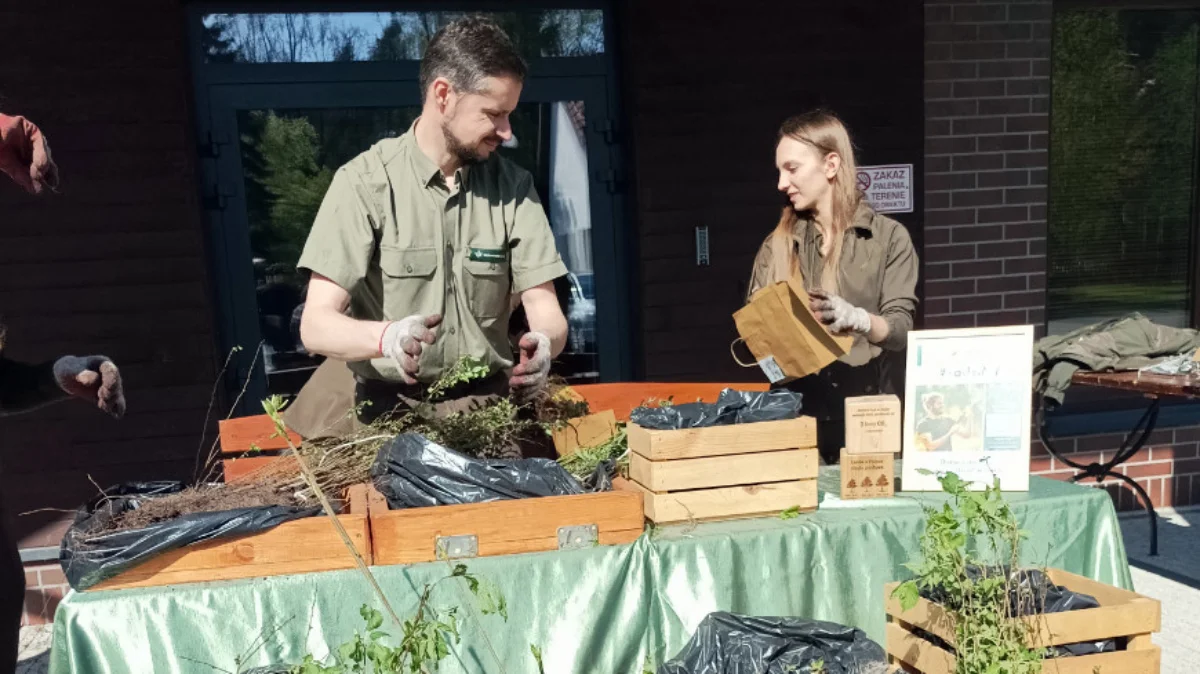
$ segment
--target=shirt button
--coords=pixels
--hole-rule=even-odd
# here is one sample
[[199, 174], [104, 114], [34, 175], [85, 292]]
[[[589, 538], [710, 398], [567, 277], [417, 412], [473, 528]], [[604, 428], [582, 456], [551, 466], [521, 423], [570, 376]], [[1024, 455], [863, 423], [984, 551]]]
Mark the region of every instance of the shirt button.
[[456, 328], [454, 327], [450, 327], [449, 329], [449, 333], [452, 335], [456, 334]]
[[411, 265], [407, 265], [406, 267], [406, 271], [407, 273], [411, 273], [413, 272], [413, 268]]
[[493, 271], [497, 269], [497, 265], [494, 263], [493, 263], [489, 265], [489, 269]]

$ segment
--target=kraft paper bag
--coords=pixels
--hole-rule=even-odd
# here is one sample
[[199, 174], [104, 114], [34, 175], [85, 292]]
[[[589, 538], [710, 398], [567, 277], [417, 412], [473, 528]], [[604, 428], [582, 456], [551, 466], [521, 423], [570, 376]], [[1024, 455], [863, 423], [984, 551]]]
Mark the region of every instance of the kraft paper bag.
[[[786, 282], [780, 282], [764, 287], [752, 295], [749, 303], [733, 315], [740, 338], [744, 342], [771, 383], [785, 383], [817, 372], [848, 352], [853, 344], [853, 336], [834, 337], [809, 309], [809, 296], [803, 286], [802, 279], [798, 275]], [[755, 367], [754, 363], [744, 363], [734, 357], [744, 367]]]

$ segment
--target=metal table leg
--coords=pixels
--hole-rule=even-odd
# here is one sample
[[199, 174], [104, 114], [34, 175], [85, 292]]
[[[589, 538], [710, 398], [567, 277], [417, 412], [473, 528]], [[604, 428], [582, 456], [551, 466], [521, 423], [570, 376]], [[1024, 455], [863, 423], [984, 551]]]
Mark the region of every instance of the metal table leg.
[[1085, 465], [1073, 461], [1061, 455], [1055, 448], [1049, 436], [1045, 416], [1044, 401], [1040, 402], [1037, 413], [1039, 436], [1047, 451], [1057, 460], [1081, 472], [1071, 477], [1071, 482], [1094, 478], [1099, 485], [1106, 477], [1117, 477], [1137, 492], [1150, 519], [1150, 556], [1158, 556], [1157, 516], [1148, 494], [1135, 480], [1113, 469], [1129, 460], [1141, 450], [1156, 425], [1159, 409], [1159, 398], [1154, 398], [1132, 430], [1125, 438], [1121, 447], [1108, 462], [1102, 463], [1095, 462]]

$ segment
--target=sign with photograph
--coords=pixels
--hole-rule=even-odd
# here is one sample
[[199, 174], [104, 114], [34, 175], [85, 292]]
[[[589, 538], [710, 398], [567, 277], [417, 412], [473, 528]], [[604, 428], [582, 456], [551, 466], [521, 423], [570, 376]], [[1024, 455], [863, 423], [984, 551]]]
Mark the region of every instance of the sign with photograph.
[[[1027, 491], [1029, 478], [1032, 381], [1033, 326], [911, 331], [908, 340], [903, 436], [903, 464], [902, 487], [904, 491], [939, 491], [936, 473], [953, 472], [979, 489], [999, 476], [1003, 491]], [[923, 475], [922, 470], [932, 471], [933, 475]]]

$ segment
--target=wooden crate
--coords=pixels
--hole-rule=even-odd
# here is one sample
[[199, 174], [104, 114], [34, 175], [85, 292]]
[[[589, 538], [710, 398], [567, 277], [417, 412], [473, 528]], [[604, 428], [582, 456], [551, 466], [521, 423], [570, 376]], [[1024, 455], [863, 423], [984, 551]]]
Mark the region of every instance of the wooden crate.
[[[267, 531], [240, 537], [216, 540], [167, 552], [88, 590], [107, 590], [284, 575], [355, 568], [356, 562], [327, 516], [320, 514], [313, 517], [287, 522]], [[367, 486], [360, 485], [350, 489], [347, 498], [349, 513], [338, 516], [356, 549], [369, 565], [372, 560], [371, 538], [367, 510]]]
[[631, 423], [627, 428], [630, 449], [629, 488], [644, 493], [644, 515], [659, 524], [768, 515], [792, 508], [808, 511], [817, 508], [818, 495], [816, 482], [819, 460], [816, 444], [816, 424], [813, 418], [801, 417], [790, 420], [679, 430], [651, 430]]
[[630, 453], [629, 478], [652, 492], [668, 492], [811, 479], [817, 476], [819, 460], [817, 449], [791, 449], [731, 455], [659, 461], [651, 460], [637, 453]]
[[631, 422], [627, 427], [629, 450], [653, 461], [730, 455], [799, 448], [813, 448], [817, 447], [816, 422], [812, 417], [800, 417], [789, 420], [674, 430], [659, 430], [645, 429]]
[[[219, 421], [220, 453], [226, 482], [234, 482], [266, 466], [277, 458], [282, 450], [288, 449], [288, 445], [284, 438], [275, 436], [276, 426], [267, 414], [229, 419]], [[303, 441], [299, 435], [289, 430], [288, 436], [297, 448]]]
[[658, 524], [768, 516], [793, 508], [803, 512], [815, 510], [819, 502], [816, 478], [783, 482], [661, 493], [652, 492], [631, 479], [623, 487], [641, 492], [645, 498], [644, 511], [646, 518]]
[[[1050, 569], [1047, 573], [1054, 582], [1071, 590], [1093, 596], [1101, 607], [1024, 618], [1032, 627], [1029, 647], [1046, 647], [1113, 639], [1118, 640], [1118, 651], [1110, 653], [1044, 660], [1043, 674], [1117, 674], [1159, 674], [1161, 650], [1151, 642], [1151, 634], [1161, 629], [1161, 613], [1159, 601], [1057, 569]], [[887, 615], [886, 648], [892, 663], [918, 674], [954, 674], [955, 658], [952, 653], [915, 634], [912, 629], [918, 628], [935, 635], [950, 644], [954, 644], [954, 628], [943, 608], [922, 598], [910, 611], [903, 611], [898, 600], [891, 595], [898, 583], [885, 585], [885, 602]]]
[[384, 497], [371, 487], [368, 495], [374, 563], [378, 565], [419, 563], [439, 560], [438, 550], [444, 550], [450, 558], [502, 555], [629, 543], [637, 539], [643, 532], [644, 522], [641, 494], [625, 491], [577, 495], [520, 499], [482, 503], [389, 510]]

